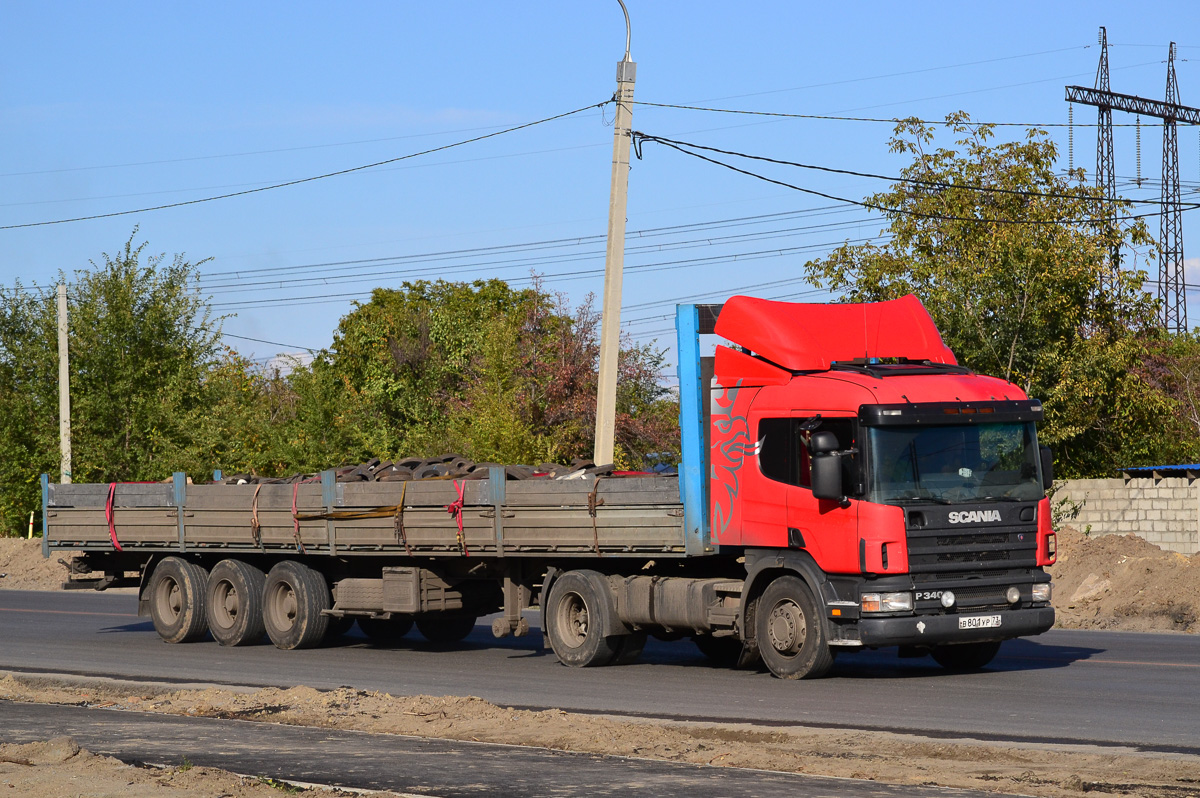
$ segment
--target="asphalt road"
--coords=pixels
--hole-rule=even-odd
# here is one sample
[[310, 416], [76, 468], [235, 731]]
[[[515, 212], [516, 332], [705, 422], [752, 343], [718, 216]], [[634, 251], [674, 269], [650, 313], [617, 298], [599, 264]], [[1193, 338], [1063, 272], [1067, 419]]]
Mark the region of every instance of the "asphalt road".
[[761, 672], [728, 670], [711, 666], [687, 640], [669, 644], [651, 640], [640, 663], [616, 668], [570, 669], [541, 648], [540, 635], [494, 640], [483, 622], [467, 640], [452, 650], [430, 648], [415, 631], [397, 648], [375, 647], [352, 634], [339, 646], [286, 653], [268, 644], [227, 650], [212, 642], [170, 646], [159, 639], [148, 620], [137, 618], [134, 596], [87, 593], [0, 591], [0, 669], [33, 672], [60, 672], [166, 682], [202, 682], [260, 686], [352, 687], [400, 694], [475, 695], [502, 705], [685, 718], [909, 731], [931, 736], [1088, 743], [1200, 754], [1200, 636], [1056, 630], [1036, 638], [1007, 642], [987, 672], [949, 675], [929, 659], [898, 659], [892, 651], [841, 654], [832, 677], [810, 682], [785, 682]]
[[529, 748], [203, 718], [189, 718], [74, 707], [19, 704], [0, 701], [0, 740], [24, 743], [67, 734], [88, 750], [129, 761], [178, 766], [185, 759], [196, 765], [216, 767], [242, 774], [361, 789], [390, 790], [406, 794], [426, 794], [443, 798], [473, 798], [477, 796], [619, 796], [638, 794], [677, 798], [902, 798], [914, 796], [945, 798], [987, 798], [996, 794], [961, 790], [887, 785], [874, 782], [602, 756]]

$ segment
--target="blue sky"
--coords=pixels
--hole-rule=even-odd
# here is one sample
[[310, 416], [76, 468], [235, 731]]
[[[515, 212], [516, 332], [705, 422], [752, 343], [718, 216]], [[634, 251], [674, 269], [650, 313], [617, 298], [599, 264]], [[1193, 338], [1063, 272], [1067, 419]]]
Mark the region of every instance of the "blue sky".
[[[0, 2], [0, 227], [103, 214], [235, 192], [391, 159], [601, 102], [611, 96], [624, 46], [624, 20], [615, 0], [548, 3], [38, 3]], [[255, 358], [329, 345], [338, 320], [374, 287], [419, 278], [501, 277], [522, 285], [534, 268], [574, 303], [601, 291], [612, 138], [612, 112], [595, 108], [565, 119], [354, 174], [209, 203], [90, 221], [0, 230], [0, 283], [46, 284], [121, 246], [136, 225], [151, 251], [207, 259], [203, 283], [236, 349]], [[1097, 28], [1107, 25], [1114, 91], [1162, 98], [1168, 41], [1180, 44], [1177, 71], [1183, 103], [1200, 106], [1200, 38], [1196, 3], [688, 3], [629, 0], [639, 101], [807, 114], [939, 118], [959, 108], [986, 122], [1066, 123], [1065, 84], [1092, 85], [1098, 57]], [[804, 262], [841, 242], [877, 236], [882, 225], [867, 212], [726, 172], [649, 144], [631, 168], [623, 322], [634, 338], [669, 344], [672, 307], [679, 299], [716, 301], [733, 293], [821, 301], [800, 279]], [[895, 174], [904, 161], [886, 151], [891, 124], [758, 118], [635, 106], [634, 129], [723, 148], [847, 169]], [[886, 185], [858, 178], [772, 172], [807, 187], [857, 199]], [[1184, 195], [1200, 186], [1200, 137], [1194, 127], [1179, 128]], [[1161, 128], [1142, 120], [1142, 175], [1153, 182], [1160, 177]], [[1133, 128], [1117, 129], [1117, 174], [1132, 179], [1136, 166]], [[1094, 169], [1095, 128], [1074, 129], [1075, 164]], [[1200, 225], [1195, 212], [1184, 214], [1185, 255], [1200, 252]], [[1130, 197], [1156, 198], [1157, 183], [1124, 191]], [[1095, 123], [1094, 108], [1075, 107], [1075, 122]], [[1067, 128], [1052, 128], [1066, 164]]]

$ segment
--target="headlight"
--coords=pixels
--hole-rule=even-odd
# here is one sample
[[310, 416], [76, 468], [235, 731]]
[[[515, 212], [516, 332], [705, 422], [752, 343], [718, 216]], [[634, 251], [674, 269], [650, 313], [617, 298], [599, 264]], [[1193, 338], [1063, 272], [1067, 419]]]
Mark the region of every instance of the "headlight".
[[911, 592], [898, 592], [894, 593], [866, 593], [861, 596], [861, 611], [866, 612], [888, 612], [911, 611], [913, 607], [913, 598]]
[[1052, 594], [1052, 584], [1048, 582], [1044, 583], [1036, 583], [1032, 585], [1032, 600], [1036, 602], [1050, 602]]

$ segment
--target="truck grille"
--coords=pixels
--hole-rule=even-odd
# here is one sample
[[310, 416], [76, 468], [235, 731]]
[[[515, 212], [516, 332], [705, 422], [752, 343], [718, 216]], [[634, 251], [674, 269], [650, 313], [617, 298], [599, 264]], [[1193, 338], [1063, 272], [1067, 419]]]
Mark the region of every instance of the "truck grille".
[[1036, 567], [1036, 529], [990, 526], [976, 532], [962, 529], [911, 528], [907, 531], [909, 567], [911, 573], [939, 573]]

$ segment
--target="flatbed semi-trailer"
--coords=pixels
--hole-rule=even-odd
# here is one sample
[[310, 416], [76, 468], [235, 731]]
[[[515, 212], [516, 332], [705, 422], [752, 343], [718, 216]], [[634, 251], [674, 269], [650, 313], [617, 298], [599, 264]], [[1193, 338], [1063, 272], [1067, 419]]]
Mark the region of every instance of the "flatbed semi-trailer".
[[[514, 480], [499, 466], [480, 479], [339, 483], [333, 470], [302, 484], [189, 484], [183, 473], [154, 484], [53, 484], [43, 475], [44, 552], [78, 551], [69, 587], [140, 586], [140, 608], [168, 643], [212, 638], [224, 645], [254, 644], [266, 634], [281, 649], [317, 646], [356, 622], [370, 638], [391, 639], [416, 627], [426, 638], [443, 644], [466, 637], [480, 616], [502, 610], [492, 629], [497, 636], [527, 634], [526, 610], [539, 607], [544, 638], [564, 663], [580, 667], [635, 661], [648, 635], [693, 637], [704, 653], [732, 664], [761, 660], [779, 677], [822, 676], [844, 648], [890, 646], [931, 654], [950, 669], [983, 667], [1006, 638], [1043, 632], [1054, 623], [1046, 565], [1055, 557], [1046, 497], [1051, 462], [1033, 430], [1042, 408], [1013, 385], [959, 368], [916, 298], [864, 305], [803, 305], [735, 297], [723, 306], [680, 306], [677, 313], [682, 454], [679, 476], [623, 476]], [[738, 346], [717, 345], [714, 358], [700, 358], [700, 336], [715, 332]]]

